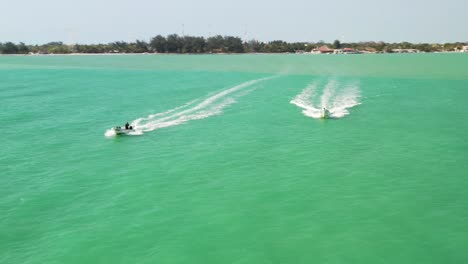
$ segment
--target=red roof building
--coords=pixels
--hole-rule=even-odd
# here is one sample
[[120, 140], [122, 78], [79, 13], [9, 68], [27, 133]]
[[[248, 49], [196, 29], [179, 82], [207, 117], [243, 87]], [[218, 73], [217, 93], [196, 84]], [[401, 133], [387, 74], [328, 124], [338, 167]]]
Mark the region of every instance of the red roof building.
[[327, 48], [329, 47], [325, 45], [323, 46], [322, 46], [319, 48], [318, 49], [319, 52], [322, 53], [333, 53], [334, 51], [333, 49]]

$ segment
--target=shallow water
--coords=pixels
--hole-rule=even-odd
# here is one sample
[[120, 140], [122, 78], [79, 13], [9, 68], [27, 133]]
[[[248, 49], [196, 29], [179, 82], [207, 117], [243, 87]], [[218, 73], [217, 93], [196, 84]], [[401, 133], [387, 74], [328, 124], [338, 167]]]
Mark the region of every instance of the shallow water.
[[[468, 54], [407, 54], [403, 55], [311, 56], [306, 55], [50, 56], [0, 56], [0, 119], [5, 126], [0, 154], [0, 213], [0, 263], [464, 263], [468, 261], [468, 194], [467, 190], [468, 118]], [[105, 136], [107, 129], [130, 121], [139, 131], [131, 136]], [[317, 118], [316, 111], [322, 107], [330, 109], [334, 118], [325, 120]]]

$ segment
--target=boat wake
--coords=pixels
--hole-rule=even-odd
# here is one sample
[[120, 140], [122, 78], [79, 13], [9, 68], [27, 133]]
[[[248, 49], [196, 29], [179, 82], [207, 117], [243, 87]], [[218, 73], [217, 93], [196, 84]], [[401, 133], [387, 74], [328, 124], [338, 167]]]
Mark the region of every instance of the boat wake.
[[129, 135], [138, 135], [158, 129], [168, 127], [180, 125], [193, 120], [203, 119], [215, 115], [222, 114], [223, 109], [236, 102], [236, 99], [247, 94], [254, 89], [248, 89], [249, 88], [253, 88], [254, 85], [272, 78], [274, 77], [268, 77], [249, 81], [243, 83], [219, 92], [203, 100], [199, 99], [191, 101], [183, 105], [164, 112], [154, 114], [144, 117], [139, 118], [131, 122], [131, 126], [136, 130]]
[[116, 136], [116, 134], [114, 130], [110, 129], [109, 129], [105, 132], [104, 136], [105, 134], [105, 137], [112, 137]]
[[303, 115], [315, 118], [323, 118], [322, 109], [325, 108], [330, 112], [330, 118], [340, 118], [349, 114], [348, 109], [354, 106], [359, 105], [360, 91], [357, 83], [348, 83], [342, 86], [337, 80], [329, 80], [325, 85], [323, 89], [320, 89], [320, 82], [317, 81], [310, 84], [298, 95], [292, 100], [289, 102], [303, 109]]

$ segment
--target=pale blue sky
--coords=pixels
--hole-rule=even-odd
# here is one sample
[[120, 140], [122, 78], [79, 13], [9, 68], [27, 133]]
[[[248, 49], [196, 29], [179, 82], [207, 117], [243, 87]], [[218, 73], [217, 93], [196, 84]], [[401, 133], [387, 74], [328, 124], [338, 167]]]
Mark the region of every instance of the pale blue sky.
[[259, 1], [251, 0], [224, 1], [208, 0], [79, 0], [36, 0], [14, 1], [1, 0], [0, 17], [0, 42], [10, 41], [32, 43], [43, 43], [53, 41], [63, 41], [67, 43], [105, 43], [119, 40], [132, 41], [138, 39], [148, 40], [158, 34], [166, 35], [173, 33], [202, 36], [208, 37], [217, 34], [239, 36], [243, 38], [267, 41], [279, 39], [289, 41], [332, 41], [337, 38], [345, 42], [371, 40], [393, 42], [407, 41], [414, 42], [443, 42], [468, 41], [468, 0], [425, 1], [421, 0], [389, 0], [385, 1], [375, 0], [350, 1], [340, 0], [321, 1], [311, 0], [263, 0]]

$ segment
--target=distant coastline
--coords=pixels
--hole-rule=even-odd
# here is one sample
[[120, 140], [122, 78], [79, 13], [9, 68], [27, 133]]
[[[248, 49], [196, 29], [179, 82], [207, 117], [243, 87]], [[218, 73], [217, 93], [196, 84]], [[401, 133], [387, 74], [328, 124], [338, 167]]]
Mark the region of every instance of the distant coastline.
[[333, 43], [317, 42], [296, 42], [290, 43], [280, 40], [265, 42], [254, 40], [245, 41], [238, 37], [217, 35], [209, 38], [190, 36], [180, 36], [173, 34], [165, 37], [160, 35], [153, 38], [148, 42], [139, 40], [132, 42], [119, 41], [106, 44], [65, 44], [61, 42], [52, 42], [40, 45], [28, 45], [24, 43], [0, 42], [0, 55], [81, 55], [85, 54], [96, 55], [135, 54], [240, 54], [244, 53], [255, 54], [291, 53], [304, 54], [362, 54], [385, 53], [409, 53], [468, 52], [468, 42], [442, 43], [413, 43], [405, 42], [397, 43], [375, 42], [365, 42], [343, 43], [336, 39]]
[[296, 52], [297, 53], [291, 52], [276, 53], [256, 52], [232, 53], [59, 53], [37, 54], [33, 53], [25, 54], [1, 54], [0, 52], [0, 57], [31, 57], [38, 56], [36, 57], [47, 56], [88, 56], [170, 56], [185, 55], [189, 56], [191, 55], [195, 56], [208, 55], [218, 56], [223, 55], [279, 55], [283, 54], [286, 55], [308, 55], [312, 56], [319, 55], [325, 56], [323, 55], [350, 54], [365, 54], [380, 55], [389, 54], [387, 55], [396, 54], [461, 54], [465, 53], [468, 54], [468, 52], [448, 51], [441, 51], [439, 52], [416, 52], [410, 53], [404, 52], [400, 53], [394, 52], [376, 52], [354, 53], [330, 53], [326, 54], [310, 52], [306, 53]]

